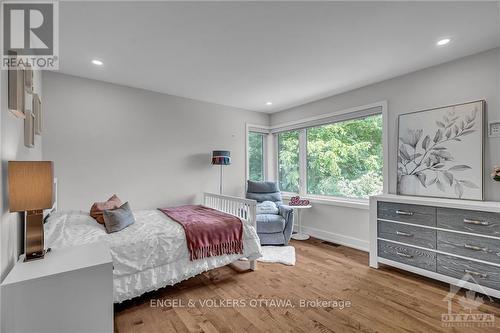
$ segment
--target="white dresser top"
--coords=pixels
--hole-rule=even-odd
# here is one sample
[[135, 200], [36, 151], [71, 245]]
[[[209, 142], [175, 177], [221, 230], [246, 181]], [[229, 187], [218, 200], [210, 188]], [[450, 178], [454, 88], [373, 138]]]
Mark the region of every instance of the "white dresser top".
[[23, 261], [24, 256], [19, 260], [1, 284], [3, 286], [11, 284], [58, 274], [104, 264], [112, 264], [112, 260], [109, 248], [107, 244], [101, 242], [61, 249], [53, 249], [45, 255], [43, 259], [26, 262]]
[[395, 202], [407, 204], [425, 205], [470, 210], [477, 210], [493, 212], [500, 212], [500, 202], [486, 201], [477, 201], [469, 200], [451, 199], [427, 197], [408, 196], [388, 194], [387, 194], [370, 197], [370, 200]]

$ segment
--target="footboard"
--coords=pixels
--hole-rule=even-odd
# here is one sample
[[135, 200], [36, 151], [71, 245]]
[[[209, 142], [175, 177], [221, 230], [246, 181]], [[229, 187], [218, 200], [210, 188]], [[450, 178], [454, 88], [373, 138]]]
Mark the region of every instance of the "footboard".
[[254, 200], [230, 196], [216, 194], [210, 193], [204, 193], [204, 205], [211, 208], [233, 215], [243, 220], [251, 225], [256, 229], [256, 201]]
[[[235, 197], [210, 193], [204, 193], [204, 197], [203, 202], [204, 206], [212, 208], [235, 216], [241, 219], [244, 223], [248, 223], [256, 229], [256, 201], [254, 200]], [[250, 269], [255, 270], [256, 268], [256, 261], [252, 260], [250, 263]]]

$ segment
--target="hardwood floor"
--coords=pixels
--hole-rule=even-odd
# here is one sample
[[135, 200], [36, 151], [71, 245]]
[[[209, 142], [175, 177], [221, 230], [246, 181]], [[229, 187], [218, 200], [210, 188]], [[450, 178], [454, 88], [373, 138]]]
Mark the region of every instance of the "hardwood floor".
[[[494, 327], [444, 327], [440, 315], [448, 313], [448, 304], [444, 299], [449, 291], [449, 285], [385, 266], [377, 270], [368, 267], [368, 254], [360, 251], [341, 246], [327, 245], [318, 240], [313, 239], [306, 241], [292, 241], [296, 249], [297, 264], [292, 267], [276, 264], [259, 263], [256, 272], [239, 273], [229, 267], [223, 267], [198, 276], [172, 287], [168, 287], [115, 306], [115, 332], [131, 332], [359, 332], [498, 332], [500, 327], [500, 300], [491, 301], [484, 297], [484, 303], [474, 313], [487, 313], [495, 316]], [[319, 306], [301, 307], [301, 300], [318, 300], [348, 300], [353, 305], [339, 309], [339, 304], [330, 303]], [[453, 312], [464, 312], [458, 300], [466, 294], [462, 291], [452, 300]], [[277, 300], [281, 300], [283, 307], [278, 307]], [[166, 304], [169, 302], [182, 302], [182, 304]], [[208, 307], [215, 304], [222, 307]]]

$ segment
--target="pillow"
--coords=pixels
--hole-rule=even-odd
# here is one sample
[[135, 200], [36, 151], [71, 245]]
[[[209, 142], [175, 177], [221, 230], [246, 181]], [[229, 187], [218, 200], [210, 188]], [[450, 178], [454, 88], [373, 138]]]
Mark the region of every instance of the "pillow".
[[90, 216], [94, 218], [98, 223], [103, 224], [104, 224], [103, 211], [105, 210], [114, 209], [120, 207], [122, 204], [121, 200], [115, 194], [105, 202], [95, 202], [92, 206], [90, 210]]
[[133, 215], [132, 211], [128, 202], [119, 207], [115, 209], [105, 210], [103, 211], [104, 223], [107, 232], [111, 233], [119, 231], [129, 226], [135, 222], [135, 219]]
[[261, 203], [257, 203], [256, 208], [256, 214], [272, 214], [276, 215], [279, 214], [279, 210], [274, 202], [270, 201], [265, 201]]

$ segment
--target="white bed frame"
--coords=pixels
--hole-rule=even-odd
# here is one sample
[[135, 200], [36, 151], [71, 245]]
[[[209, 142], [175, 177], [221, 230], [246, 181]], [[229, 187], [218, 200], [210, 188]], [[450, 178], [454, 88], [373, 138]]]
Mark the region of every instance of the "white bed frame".
[[[256, 229], [256, 201], [248, 199], [204, 192], [203, 205], [235, 216], [242, 220], [243, 223], [248, 223]], [[250, 270], [256, 270], [256, 260], [250, 260]]]
[[[244, 223], [248, 223], [256, 229], [256, 201], [254, 200], [205, 192], [203, 196], [203, 205], [235, 216], [241, 219]], [[57, 211], [58, 197], [58, 186], [57, 177], [54, 180], [54, 203], [53, 208], [44, 211], [44, 217], [50, 213]], [[256, 260], [250, 260], [249, 262], [251, 271], [257, 269]]]

